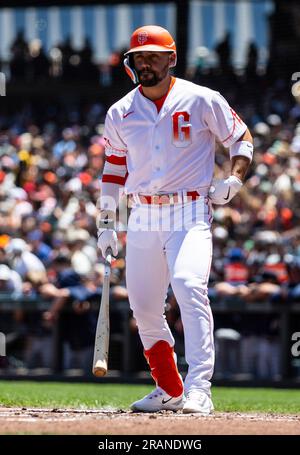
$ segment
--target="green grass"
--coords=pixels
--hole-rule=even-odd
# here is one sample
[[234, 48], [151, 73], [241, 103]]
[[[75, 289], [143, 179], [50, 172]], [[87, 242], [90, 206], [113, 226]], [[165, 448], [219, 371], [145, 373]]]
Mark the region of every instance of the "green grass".
[[[0, 405], [12, 407], [31, 407], [62, 408], [69, 407], [86, 409], [91, 408], [107, 408], [128, 409], [131, 402], [143, 396], [154, 388], [150, 386], [115, 384], [92, 384], [40, 382], [6, 381], [0, 381]], [[300, 390], [271, 389], [228, 388], [216, 387], [213, 390], [213, 399], [216, 411], [237, 412], [261, 412], [295, 414], [300, 413]]]
[[216, 388], [213, 388], [213, 400], [215, 405], [216, 411], [241, 412], [264, 412], [271, 413], [294, 414], [300, 414], [300, 390], [279, 389], [249, 388], [227, 388], [220, 387]]

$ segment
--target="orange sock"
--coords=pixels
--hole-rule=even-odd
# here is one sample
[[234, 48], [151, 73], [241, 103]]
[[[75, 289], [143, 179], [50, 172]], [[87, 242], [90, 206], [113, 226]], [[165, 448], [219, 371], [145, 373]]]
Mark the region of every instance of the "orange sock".
[[151, 369], [151, 374], [157, 385], [162, 388], [165, 392], [174, 397], [180, 396], [183, 392], [183, 384], [176, 365], [174, 357], [174, 350], [165, 340], [160, 340], [149, 349], [144, 351], [145, 357]]

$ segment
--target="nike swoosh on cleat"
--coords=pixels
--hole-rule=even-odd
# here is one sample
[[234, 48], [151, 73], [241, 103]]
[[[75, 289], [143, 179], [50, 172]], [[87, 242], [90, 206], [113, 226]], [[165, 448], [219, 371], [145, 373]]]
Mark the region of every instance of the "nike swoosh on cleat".
[[135, 112], [133, 111], [131, 111], [125, 114], [123, 114], [123, 118], [125, 118], [131, 114]]
[[171, 400], [172, 400], [173, 397], [169, 398], [171, 399], [166, 400], [162, 399], [162, 404], [165, 404]]
[[230, 193], [230, 187], [228, 190], [228, 193], [226, 197], [224, 197], [224, 200], [228, 200]]

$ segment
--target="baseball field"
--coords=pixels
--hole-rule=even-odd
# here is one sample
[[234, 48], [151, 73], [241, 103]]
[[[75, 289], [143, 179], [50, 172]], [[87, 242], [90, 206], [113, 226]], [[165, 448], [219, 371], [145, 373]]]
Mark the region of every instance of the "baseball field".
[[161, 435], [230, 434], [300, 434], [300, 390], [249, 388], [231, 388], [213, 387], [213, 396], [216, 413], [207, 417], [165, 411], [153, 414], [132, 413], [129, 409], [130, 403], [153, 390], [150, 385], [135, 385], [92, 383], [70, 383], [7, 381], [0, 381], [0, 434], [87, 434], [110, 435]]

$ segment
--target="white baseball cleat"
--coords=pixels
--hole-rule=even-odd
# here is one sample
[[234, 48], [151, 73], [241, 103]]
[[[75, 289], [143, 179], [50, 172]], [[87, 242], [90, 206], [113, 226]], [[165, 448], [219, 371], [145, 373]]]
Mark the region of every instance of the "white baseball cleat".
[[170, 410], [175, 411], [179, 410], [183, 408], [184, 400], [184, 396], [183, 394], [177, 397], [173, 397], [167, 394], [164, 390], [159, 387], [141, 399], [135, 402], [131, 406], [131, 410], [137, 412], [155, 412], [163, 410]]
[[183, 413], [199, 413], [203, 415], [208, 415], [213, 412], [214, 408], [211, 398], [203, 391], [199, 390], [192, 390], [187, 393], [186, 400], [183, 407]]

